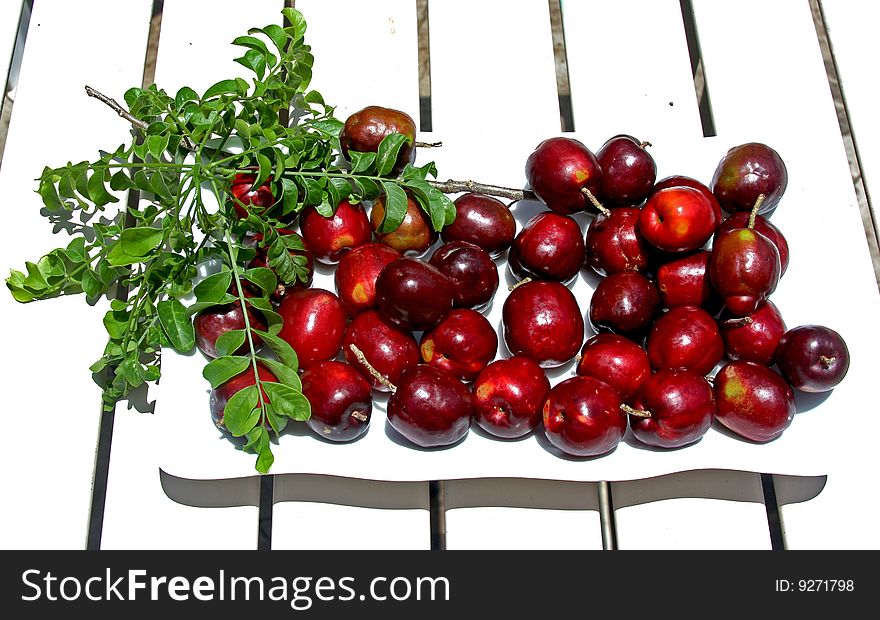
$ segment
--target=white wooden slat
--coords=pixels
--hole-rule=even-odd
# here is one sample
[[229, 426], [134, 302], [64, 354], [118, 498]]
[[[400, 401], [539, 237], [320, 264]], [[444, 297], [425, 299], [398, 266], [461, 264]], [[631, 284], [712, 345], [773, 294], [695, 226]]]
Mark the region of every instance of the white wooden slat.
[[[448, 135], [488, 134], [519, 131], [525, 127], [530, 131], [559, 132], [560, 126], [549, 9], [546, 0], [527, 0], [513, 4], [499, 0], [447, 0], [429, 3], [432, 130], [446, 141]], [[487, 144], [483, 153], [489, 153], [493, 147]], [[525, 156], [535, 147], [530, 142]]]
[[[434, 2], [429, 4], [431, 97], [432, 125], [434, 137], [450, 145], [453, 140], [466, 140], [481, 147], [472, 149], [472, 160], [445, 161], [441, 152], [427, 155], [438, 162], [442, 178], [477, 178], [485, 182], [517, 186], [523, 184], [522, 170], [527, 156], [540, 140], [560, 132], [560, 114], [555, 74], [550, 16], [547, 2], [537, 0], [512, 4], [494, 1], [474, 2]], [[485, 548], [562, 548], [601, 545], [597, 513], [585, 511], [562, 512], [535, 508], [476, 507], [449, 509], [446, 514], [447, 549]], [[500, 134], [522, 131], [523, 137], [514, 149], [502, 148], [492, 140]], [[561, 522], [581, 529], [582, 536], [572, 537], [568, 527], [540, 528], [541, 522]]]
[[[843, 0], [823, 3], [822, 7], [840, 81], [845, 96], [849, 123], [859, 150], [862, 179], [870, 192], [872, 182], [876, 186], [880, 177], [880, 126], [873, 111], [880, 94], [875, 80], [872, 60], [880, 54], [880, 42], [870, 28], [880, 17], [880, 7], [873, 3], [862, 3]], [[780, 508], [788, 549], [880, 549], [880, 537], [874, 524], [880, 503], [872, 468], [854, 458], [830, 474], [822, 493], [810, 502], [786, 504]]]
[[875, 112], [880, 98], [880, 89], [874, 76], [874, 62], [880, 55], [880, 43], [872, 28], [880, 19], [880, 7], [875, 3], [865, 3], [852, 0], [836, 0], [821, 5], [838, 75], [845, 100], [848, 121], [858, 150], [859, 164], [867, 193], [880, 192], [880, 123]]
[[366, 3], [355, 0], [300, 0], [295, 5], [307, 21], [306, 43], [312, 46], [315, 62], [311, 87], [321, 92], [328, 104], [336, 106], [335, 115], [341, 120], [368, 105], [377, 105], [401, 110], [409, 114], [419, 127], [418, 54], [418, 37], [416, 3], [409, 0], [377, 0]]
[[272, 549], [332, 549], [339, 550], [362, 549], [395, 549], [424, 550], [430, 548], [429, 491], [427, 482], [410, 482], [400, 483], [321, 475], [289, 475], [275, 475], [272, 541]]
[[[3, 472], [0, 494], [7, 509], [3, 510], [0, 547], [43, 548], [85, 548], [100, 409], [100, 390], [94, 385], [88, 368], [102, 353], [106, 337], [101, 321], [105, 304], [90, 308], [79, 295], [23, 305], [15, 303], [7, 292], [0, 296], [0, 312], [9, 328], [4, 331], [5, 342], [14, 356], [4, 356], [5, 412], [19, 416], [24, 434], [4, 447], [0, 461]], [[55, 235], [53, 227], [40, 213], [42, 206], [34, 180], [46, 165], [61, 166], [66, 162], [97, 158], [99, 149], [113, 149], [127, 139], [128, 127], [114, 114], [84, 94], [84, 84], [112, 91], [140, 82], [151, 2], [114, 3], [107, 0], [88, 0], [77, 3], [50, 1], [36, 3], [32, 15], [0, 178], [0, 189], [8, 208], [0, 242], [0, 269], [5, 274], [70, 241], [66, 233]]]
[[674, 550], [771, 549], [770, 534], [759, 473], [719, 470], [700, 470], [644, 480], [613, 483], [612, 488], [618, 545], [620, 549], [657, 550]]
[[[24, 2], [9, 1], [0, 4], [0, 79], [5, 83], [10, 68], [12, 57], [19, 31], [19, 19]], [[11, 85], [6, 85], [4, 94], [9, 90]]]
[[[182, 505], [169, 498], [160, 485], [158, 460], [162, 439], [156, 431], [157, 420], [149, 413], [143, 414], [119, 407], [115, 418], [102, 543], [104, 548], [185, 548], [254, 549], [257, 544], [258, 510], [255, 506], [220, 508], [199, 508]], [[237, 76], [247, 77], [248, 70], [232, 60], [244, 50], [230, 44], [233, 39], [245, 33], [248, 28], [281, 22], [282, 3], [272, 0], [250, 2], [243, 22], [239, 3], [229, 0], [223, 2], [203, 0], [197, 2], [168, 0], [164, 4], [154, 83], [171, 94], [186, 84], [200, 93], [219, 80]], [[174, 416], [174, 403], [162, 401], [159, 388], [155, 416]], [[225, 523], [221, 536], [216, 529], [203, 527], [207, 520], [221, 522]]]
[[[877, 300], [874, 272], [835, 111], [808, 2], [792, 0], [770, 3], [742, 2], [736, 11], [719, 12], [714, 2], [693, 1], [718, 136], [732, 145], [749, 139], [776, 145], [789, 167], [789, 185], [809, 188], [812, 199], [800, 205], [782, 202], [772, 217], [783, 232], [790, 231], [792, 264], [776, 291], [789, 287], [817, 290], [815, 304], [780, 308], [789, 326], [810, 323], [826, 324], [839, 330], [848, 343], [852, 360], [849, 376], [837, 391], [869, 386], [874, 379], [869, 370], [877, 347], [874, 324]], [[875, 539], [873, 528], [854, 528], [848, 522], [840, 528], [815, 527], [846, 515], [861, 515], [876, 510], [879, 494], [868, 478], [862, 455], [874, 453], [868, 433], [853, 433], [849, 442], [816, 447], [833, 456], [833, 466], [828, 469], [829, 484], [819, 497], [807, 502], [782, 508], [789, 542], [801, 548], [828, 547]], [[807, 411], [802, 415], [834, 415], [836, 424], [857, 428], [865, 415], [855, 407], [834, 407], [835, 393], [830, 394], [819, 410]], [[730, 51], [741, 47], [743, 33], [748, 33], [749, 45], [747, 57]], [[836, 261], [826, 261], [823, 255], [832, 250]], [[840, 299], [849, 299], [846, 312], [839, 303]], [[845, 265], [846, 278], [841, 278], [841, 265]], [[759, 11], [761, 19], [752, 18]]]
[[520, 549], [599, 550], [603, 547], [599, 514], [599, 484], [533, 479], [491, 478], [487, 479], [453, 480], [444, 482], [444, 501], [448, 509], [446, 513], [446, 548], [451, 550], [462, 549], [485, 550]]
[[703, 136], [679, 0], [626, 0], [617, 2], [581, 1], [562, 1], [563, 19], [575, 131], [583, 136], [591, 148], [598, 149], [605, 140], [621, 132], [659, 145], [663, 141], [683, 141]]
[[[409, 114], [419, 127], [418, 42], [416, 4], [408, 0], [381, 0], [367, 3], [350, 0], [301, 0], [295, 4], [307, 21], [306, 42], [311, 46], [315, 61], [311, 86], [322, 94], [327, 103], [336, 107], [335, 116], [341, 120], [368, 105], [378, 105], [401, 110]], [[331, 503], [327, 501], [278, 501], [273, 508], [272, 545], [274, 549], [342, 549], [365, 548], [388, 549], [426, 549], [430, 546], [429, 513], [423, 509], [383, 509]], [[276, 479], [276, 497], [283, 496], [283, 480]], [[427, 483], [419, 487], [427, 495]], [[315, 496], [322, 497], [319, 486]]]

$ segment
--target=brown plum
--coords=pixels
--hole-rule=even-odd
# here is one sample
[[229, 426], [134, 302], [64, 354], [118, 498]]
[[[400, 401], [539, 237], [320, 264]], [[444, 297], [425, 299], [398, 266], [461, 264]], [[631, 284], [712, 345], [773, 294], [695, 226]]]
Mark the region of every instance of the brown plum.
[[588, 314], [589, 322], [597, 332], [609, 332], [627, 336], [636, 339], [641, 338], [650, 326], [660, 306], [660, 295], [654, 283], [643, 274], [635, 271], [623, 271], [605, 277], [599, 283], [591, 296]]
[[711, 189], [723, 210], [729, 213], [738, 211], [751, 212], [761, 196], [762, 201], [758, 213], [766, 213], [777, 205], [786, 189], [788, 178], [786, 165], [778, 153], [774, 149], [763, 143], [752, 142], [733, 147], [724, 155], [718, 163], [711, 182]]
[[416, 126], [412, 117], [403, 111], [382, 106], [370, 105], [350, 115], [346, 120], [340, 133], [340, 145], [344, 156], [348, 159], [350, 151], [363, 152], [378, 152], [379, 145], [386, 136], [396, 133], [406, 136], [407, 140], [400, 149], [393, 171], [400, 172], [407, 163], [414, 163], [416, 154], [415, 144]]
[[375, 200], [370, 213], [370, 221], [376, 240], [396, 250], [409, 257], [423, 257], [439, 237], [439, 233], [434, 230], [430, 218], [411, 196], [407, 195], [407, 209], [401, 224], [394, 230], [383, 232], [381, 228], [385, 217], [385, 196], [381, 195]]
[[780, 339], [774, 358], [781, 373], [794, 388], [803, 392], [819, 393], [829, 391], [838, 385], [847, 374], [850, 363], [850, 354], [846, 342], [837, 331], [822, 325], [801, 325], [787, 331]]

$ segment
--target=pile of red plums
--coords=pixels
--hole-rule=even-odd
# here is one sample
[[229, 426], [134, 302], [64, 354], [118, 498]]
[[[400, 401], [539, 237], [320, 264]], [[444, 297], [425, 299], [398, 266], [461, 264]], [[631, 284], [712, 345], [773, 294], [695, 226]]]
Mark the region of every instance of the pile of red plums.
[[[455, 221], [438, 233], [418, 203], [410, 196], [406, 216], [397, 231], [378, 234], [385, 213], [382, 197], [368, 205], [342, 201], [331, 218], [307, 207], [287, 234], [301, 236], [309, 270], [316, 262], [334, 268], [335, 291], [316, 288], [307, 283], [277, 291], [272, 299], [284, 321], [280, 335], [298, 354], [303, 393], [312, 405], [309, 426], [323, 439], [348, 442], [369, 430], [374, 395], [387, 392], [387, 423], [415, 446], [427, 448], [456, 444], [476, 425], [497, 438], [519, 438], [541, 427], [550, 443], [567, 456], [594, 457], [613, 451], [629, 429], [637, 440], [659, 448], [678, 448], [698, 442], [716, 421], [746, 440], [765, 443], [781, 435], [795, 416], [795, 391], [826, 392], [841, 382], [850, 366], [848, 348], [838, 332], [817, 324], [788, 328], [770, 297], [789, 264], [787, 239], [768, 218], [786, 192], [787, 170], [777, 151], [762, 143], [734, 146], [719, 162], [709, 185], [684, 175], [657, 179], [657, 166], [645, 143], [624, 134], [607, 140], [595, 154], [573, 137], [552, 137], [540, 143], [525, 161], [526, 190], [545, 207], [519, 228], [508, 204], [488, 194], [458, 194]], [[415, 124], [403, 113], [373, 106], [347, 120], [341, 142], [358, 151], [374, 151], [390, 130], [414, 138]], [[200, 349], [208, 356], [221, 332], [244, 327], [241, 306], [235, 305], [205, 309], [195, 317]], [[498, 264], [504, 259], [515, 280], [504, 300], [500, 330], [486, 318], [500, 285]], [[220, 403], [254, 379], [248, 370], [215, 390]], [[576, 298], [571, 284], [591, 271], [600, 276], [590, 297]], [[245, 186], [237, 196], [241, 202], [273, 199], [264, 190]], [[548, 371], [572, 363], [573, 373], [552, 386]], [[585, 231], [572, 215], [586, 211], [590, 217]], [[401, 165], [415, 157], [409, 149], [401, 154]]]

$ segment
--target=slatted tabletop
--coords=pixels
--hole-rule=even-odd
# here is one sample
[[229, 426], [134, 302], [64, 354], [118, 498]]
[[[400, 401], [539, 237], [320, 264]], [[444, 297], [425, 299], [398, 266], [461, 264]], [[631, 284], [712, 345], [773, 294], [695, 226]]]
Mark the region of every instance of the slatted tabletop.
[[[160, 471], [161, 409], [140, 411], [121, 404], [113, 416], [101, 416], [100, 393], [86, 370], [104, 348], [103, 311], [74, 296], [24, 305], [0, 294], [7, 355], [3, 359], [5, 416], [15, 420], [0, 456], [1, 548], [290, 549], [555, 549], [759, 549], [880, 548], [875, 516], [880, 505], [869, 426], [853, 427], [847, 444], [818, 448], [835, 452], [822, 475], [780, 475], [776, 472], [708, 468], [646, 478], [584, 481], [505, 479], [378, 482], [340, 476], [284, 475], [200, 483]], [[497, 0], [297, 0], [316, 60], [313, 86], [336, 105], [339, 119], [373, 102], [396, 107], [418, 119], [424, 139], [510, 144], [511, 133], [532, 147], [536, 137], [572, 132], [595, 147], [617, 132], [649, 137], [658, 144], [712, 139], [729, 146], [749, 140], [810, 145], [811, 151], [791, 155], [833, 217], [864, 227], [859, 263], [842, 268], [813, 258], [804, 283], [844, 278], [876, 304], [876, 241], [869, 190], [880, 183], [876, 82], [867, 69], [879, 46], [869, 30], [880, 12], [873, 3], [813, 0], [741, 1], [734, 12], [711, 0], [526, 0], [510, 4]], [[6, 208], [0, 262], [4, 272], [65, 243], [43, 216], [34, 180], [44, 166], [85, 159], [130, 139], [127, 123], [84, 93], [86, 83], [117, 99], [131, 86], [153, 81], [170, 93], [187, 84], [200, 92], [219, 79], [242, 74], [229, 43], [250, 26], [281, 22], [280, 0], [251, 0], [244, 12], [236, 0], [102, 0], [9, 2], [0, 7], [0, 75], [10, 74], [3, 114], [9, 123], [0, 166], [0, 192]], [[823, 300], [819, 290], [813, 307], [792, 309], [790, 324], [837, 321], [847, 316], [844, 300]], [[482, 158], [501, 157], [484, 145], [442, 164], [442, 177], [466, 178]], [[490, 180], [502, 185], [523, 186], [521, 163]], [[161, 384], [147, 400], [163, 401]], [[866, 411], [870, 415], [870, 387], [864, 384]]]

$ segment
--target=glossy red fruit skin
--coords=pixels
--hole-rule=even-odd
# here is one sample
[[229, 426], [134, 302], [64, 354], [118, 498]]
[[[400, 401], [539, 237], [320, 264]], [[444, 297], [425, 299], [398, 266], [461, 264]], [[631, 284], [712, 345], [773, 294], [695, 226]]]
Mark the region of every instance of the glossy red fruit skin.
[[620, 206], [633, 206], [642, 203], [650, 193], [656, 180], [657, 168], [655, 160], [646, 149], [647, 143], [641, 142], [632, 136], [621, 134], [608, 139], [596, 153], [602, 173], [600, 199], [605, 207]]
[[568, 282], [576, 278], [585, 261], [585, 243], [583, 234], [577, 221], [569, 216], [549, 211], [545, 211], [534, 215], [517, 235], [508, 253], [508, 265], [514, 275], [521, 279], [527, 278]]
[[278, 313], [283, 317], [283, 325], [278, 336], [289, 344], [296, 351], [300, 369], [306, 369], [319, 362], [326, 361], [336, 357], [342, 346], [347, 317], [345, 309], [338, 297], [330, 291], [317, 288], [311, 288], [289, 292], [278, 307]]
[[724, 352], [724, 342], [715, 319], [704, 310], [695, 306], [677, 306], [658, 317], [647, 336], [646, 347], [649, 359], [653, 368], [657, 371], [668, 369], [688, 369], [703, 375], [709, 374], [722, 359]]
[[761, 443], [770, 441], [778, 437], [790, 426], [796, 412], [796, 405], [793, 389], [781, 375], [766, 366], [743, 360], [731, 361], [721, 368], [714, 378], [714, 386], [716, 405], [716, 419], [731, 431], [749, 440]]
[[708, 265], [710, 278], [714, 288], [722, 298], [725, 306], [733, 315], [744, 316], [754, 311], [763, 300], [771, 295], [775, 290], [781, 275], [781, 264], [778, 250], [771, 241], [753, 228], [738, 228], [729, 230], [718, 235], [714, 242]]
[[798, 391], [812, 393], [826, 392], [837, 386], [845, 377], [848, 372], [850, 363], [850, 355], [848, 347], [844, 339], [837, 331], [822, 325], [802, 325], [788, 330], [781, 338], [775, 354], [775, 360], [782, 375]]
[[500, 359], [492, 362], [480, 372], [473, 384], [474, 422], [484, 430], [496, 437], [507, 439], [522, 437], [533, 431], [541, 422], [543, 405], [551, 387], [548, 377], [540, 365], [526, 356], [517, 355], [506, 359]]
[[428, 330], [435, 326], [451, 311], [453, 302], [453, 288], [451, 280], [435, 267], [419, 259], [405, 257], [388, 264], [380, 273], [376, 282], [377, 305], [381, 312], [392, 321], [402, 327], [414, 331]]
[[507, 205], [498, 199], [490, 196], [472, 193], [465, 193], [455, 199], [456, 216], [453, 222], [442, 229], [440, 235], [443, 242], [456, 241], [463, 241], [475, 244], [483, 249], [494, 259], [502, 255], [512, 244], [516, 233], [516, 221]]
[[722, 336], [725, 342], [725, 353], [730, 360], [742, 359], [769, 366], [773, 365], [777, 346], [787, 328], [779, 310], [771, 300], [764, 300], [754, 312], [744, 317], [738, 317], [724, 311], [719, 318]]
[[[787, 270], [790, 260], [789, 246], [787, 240], [779, 228], [763, 216], [759, 215], [755, 219], [755, 229], [770, 240], [776, 247], [780, 256], [781, 269], [780, 276]], [[723, 219], [716, 232], [716, 239], [718, 234], [734, 229], [747, 227], [751, 213], [745, 212], [736, 212]]]
[[660, 297], [659, 292], [653, 282], [643, 274], [635, 271], [624, 271], [604, 277], [599, 283], [591, 296], [588, 314], [589, 322], [597, 332], [609, 332], [627, 336], [639, 340], [648, 329], [655, 317], [660, 305]]
[[348, 364], [332, 360], [315, 364], [301, 374], [302, 392], [311, 405], [311, 415], [306, 424], [318, 435], [325, 439], [340, 442], [350, 441], [362, 435], [368, 430], [372, 412], [372, 391], [369, 383], [358, 371]]
[[652, 193], [668, 187], [689, 187], [698, 190], [711, 204], [715, 215], [716, 223], [720, 223], [724, 216], [723, 212], [720, 205], [709, 187], [703, 183], [691, 177], [683, 175], [671, 175], [657, 181], [654, 186]]
[[589, 190], [595, 197], [600, 193], [601, 169], [595, 154], [581, 142], [575, 139], [566, 137], [553, 137], [542, 141], [528, 157], [525, 166], [525, 173], [529, 186], [535, 194], [550, 210], [566, 215], [594, 209], [583, 190]]
[[385, 216], [385, 196], [381, 195], [375, 200], [370, 212], [370, 222], [374, 235], [375, 240], [397, 250], [407, 257], [419, 257], [424, 256], [439, 237], [439, 233], [434, 230], [431, 220], [411, 196], [407, 197], [407, 210], [403, 220], [397, 229], [389, 232], [378, 232]]
[[647, 378], [631, 403], [631, 407], [651, 413], [649, 419], [630, 415], [629, 422], [634, 436], [643, 443], [660, 448], [678, 448], [692, 444], [702, 438], [711, 426], [715, 412], [714, 389], [705, 377], [692, 371], [677, 369], [669, 369], [655, 373]]
[[255, 189], [252, 184], [257, 180], [257, 175], [248, 173], [237, 173], [233, 179], [230, 192], [233, 198], [232, 202], [235, 212], [239, 218], [244, 219], [248, 217], [248, 208], [252, 206], [259, 207], [258, 213], [264, 211], [273, 205], [275, 200], [270, 183], [266, 181]]
[[506, 297], [502, 310], [503, 339], [512, 355], [522, 354], [531, 358], [544, 368], [560, 367], [575, 357], [583, 342], [585, 327], [583, 316], [576, 299], [570, 290], [562, 284], [554, 281], [540, 281], [534, 280], [518, 286]]
[[582, 348], [576, 369], [576, 375], [589, 376], [602, 380], [614, 389], [625, 402], [634, 395], [645, 380], [651, 373], [651, 366], [645, 349], [633, 341], [615, 334], [598, 334], [588, 339]]
[[588, 226], [585, 237], [585, 250], [586, 264], [601, 277], [628, 270], [646, 273], [651, 265], [655, 251], [638, 230], [638, 221], [641, 210], [636, 207], [617, 207], [609, 210], [608, 214], [601, 213], [596, 215]]
[[366, 378], [374, 391], [385, 392], [390, 391], [389, 387], [372, 376], [367, 368], [359, 362], [351, 347], [353, 343], [364, 355], [368, 363], [393, 385], [397, 385], [404, 370], [420, 362], [419, 346], [413, 334], [393, 323], [377, 310], [367, 310], [354, 318], [346, 328], [343, 340], [343, 351], [346, 361]]
[[463, 241], [449, 241], [438, 247], [432, 254], [428, 262], [448, 277], [453, 285], [453, 305], [458, 308], [483, 309], [492, 301], [499, 285], [499, 277], [497, 265], [486, 251], [474, 244]]
[[412, 117], [403, 111], [381, 106], [370, 105], [354, 113], [347, 118], [340, 133], [340, 144], [343, 155], [348, 159], [350, 151], [365, 152], [377, 152], [382, 140], [388, 135], [395, 133], [403, 134], [408, 139], [401, 148], [393, 170], [399, 173], [407, 163], [415, 162], [416, 150], [414, 144], [416, 132], [416, 126]]
[[473, 409], [472, 395], [467, 386], [448, 373], [426, 364], [419, 364], [404, 371], [396, 390], [389, 399], [387, 407], [387, 418], [390, 425], [413, 444], [425, 448], [443, 447], [456, 443], [468, 433], [472, 419]]
[[786, 164], [775, 150], [763, 143], [752, 142], [732, 147], [720, 160], [713, 175], [710, 187], [723, 210], [729, 213], [740, 211], [751, 212], [759, 196], [764, 194], [764, 200], [758, 212], [763, 213], [770, 211], [777, 205], [786, 189], [788, 180]]
[[420, 344], [421, 359], [425, 363], [450, 373], [461, 381], [472, 382], [477, 376], [496, 356], [498, 347], [498, 338], [495, 329], [483, 315], [471, 309], [454, 309], [436, 326], [423, 334]]
[[711, 204], [698, 190], [688, 187], [681, 186], [666, 188], [656, 191], [650, 196], [641, 210], [638, 226], [643, 237], [652, 245], [665, 252], [678, 253], [694, 251], [703, 247], [712, 236], [718, 224]]
[[[217, 338], [224, 333], [235, 330], [246, 329], [245, 321], [240, 302], [229, 303], [200, 310], [194, 318], [194, 326], [197, 348], [205, 355], [211, 358], [217, 358], [215, 346]], [[248, 322], [252, 328], [263, 331], [267, 328], [264, 318], [249, 306], [248, 311]], [[258, 334], [253, 334], [253, 342], [255, 347], [261, 347], [262, 341]], [[249, 349], [246, 342], [234, 354], [240, 354]]]
[[314, 206], [305, 207], [299, 217], [301, 233], [307, 247], [312, 253], [315, 259], [325, 264], [336, 265], [344, 254], [352, 249], [370, 242], [372, 238], [372, 229], [366, 211], [361, 203], [353, 204], [344, 199], [337, 207], [333, 215], [328, 218], [320, 214]]
[[666, 309], [682, 305], [695, 305], [705, 308], [716, 295], [711, 283], [708, 272], [709, 252], [704, 249], [691, 254], [673, 259], [663, 264], [658, 268], [654, 279], [660, 293], [662, 307]]
[[[298, 279], [291, 286], [280, 283], [274, 292], [269, 296], [276, 304], [280, 302], [288, 292], [292, 290], [308, 288], [312, 285], [314, 278], [314, 257], [303, 242], [302, 249], [289, 249], [288, 252], [291, 257], [305, 257], [305, 268], [308, 276], [305, 281]], [[259, 247], [259, 243], [263, 238], [262, 234], [258, 233], [253, 236], [252, 241], [255, 245], [257, 253], [247, 266], [251, 268], [261, 267], [270, 269], [267, 260], [267, 249]], [[302, 237], [295, 231], [288, 229], [277, 229], [278, 235], [297, 237], [302, 243]]]
[[[231, 378], [211, 391], [209, 399], [209, 406], [212, 417], [216, 426], [223, 430], [227, 430], [224, 425], [224, 419], [225, 407], [229, 399], [237, 392], [256, 383], [253, 368], [249, 366], [245, 371]], [[261, 382], [277, 382], [276, 376], [262, 365], [258, 364], [258, 374]], [[263, 397], [268, 402], [268, 396], [263, 389]], [[262, 423], [268, 427], [268, 422], [262, 419]]]
[[368, 243], [357, 247], [343, 254], [334, 272], [334, 280], [336, 292], [350, 316], [354, 317], [363, 312], [377, 307], [375, 284], [379, 274], [384, 267], [395, 260], [402, 257], [401, 253], [386, 245], [378, 243]]
[[578, 457], [592, 457], [606, 454], [616, 447], [624, 436], [627, 426], [626, 415], [619, 406], [623, 403], [617, 393], [604, 382], [589, 376], [575, 376], [558, 383], [549, 392], [542, 411], [545, 434], [550, 443], [566, 454]]

